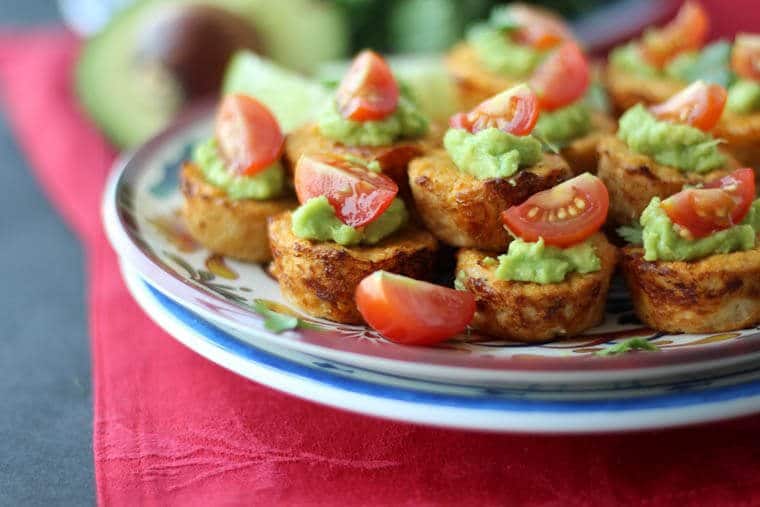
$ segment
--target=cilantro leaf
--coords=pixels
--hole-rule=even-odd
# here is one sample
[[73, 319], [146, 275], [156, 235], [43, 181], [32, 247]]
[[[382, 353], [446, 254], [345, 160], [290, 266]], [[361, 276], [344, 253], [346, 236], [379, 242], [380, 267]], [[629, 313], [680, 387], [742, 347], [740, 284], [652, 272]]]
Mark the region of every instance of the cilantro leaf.
[[606, 356], [622, 354], [636, 350], [649, 351], [658, 351], [661, 349], [644, 338], [637, 337], [631, 338], [610, 346], [594, 354], [598, 356]]
[[275, 333], [280, 333], [289, 330], [295, 329], [299, 326], [300, 322], [297, 317], [276, 312], [270, 309], [264, 301], [260, 299], [256, 299], [253, 303], [253, 310], [264, 318], [264, 324], [267, 329]]
[[639, 223], [634, 223], [628, 226], [623, 226], [619, 227], [616, 231], [620, 237], [629, 243], [636, 245], [640, 245], [643, 244], [643, 230]]

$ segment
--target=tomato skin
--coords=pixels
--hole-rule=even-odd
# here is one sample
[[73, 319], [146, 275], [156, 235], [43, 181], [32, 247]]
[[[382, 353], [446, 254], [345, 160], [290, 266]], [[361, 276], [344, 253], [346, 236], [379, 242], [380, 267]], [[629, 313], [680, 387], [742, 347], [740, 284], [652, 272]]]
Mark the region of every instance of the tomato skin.
[[464, 129], [474, 134], [482, 130], [490, 128], [497, 128], [504, 132], [519, 136], [527, 135], [534, 129], [539, 113], [538, 100], [534, 92], [526, 85], [517, 85], [486, 100], [467, 113], [457, 113], [450, 118], [449, 125], [453, 128]]
[[382, 56], [371, 50], [364, 50], [355, 57], [349, 70], [343, 78], [336, 93], [336, 101], [339, 113], [346, 119], [360, 122], [381, 120], [389, 116], [396, 110], [400, 93], [397, 83], [389, 66]]
[[528, 242], [535, 242], [542, 238], [546, 244], [564, 248], [582, 242], [599, 230], [606, 220], [609, 204], [609, 194], [606, 187], [599, 178], [588, 173], [584, 173], [553, 188], [535, 194], [522, 204], [508, 209], [502, 213], [502, 219], [506, 227], [514, 234]]
[[509, 15], [520, 27], [514, 34], [513, 39], [518, 43], [530, 46], [539, 50], [545, 50], [553, 48], [565, 41], [572, 40], [573, 36], [571, 31], [561, 18], [545, 10], [520, 4], [510, 6]]
[[754, 171], [749, 168], [741, 168], [718, 180], [711, 182], [700, 188], [693, 188], [685, 189], [663, 201], [661, 206], [673, 223], [685, 228], [693, 237], [700, 238], [741, 223], [749, 211], [755, 196], [755, 178]]
[[470, 293], [449, 288], [382, 271], [378, 271], [363, 279], [357, 287], [355, 298], [358, 309], [367, 323], [389, 340], [397, 343], [409, 345], [431, 345], [442, 341], [463, 331], [473, 318], [476, 308], [474, 296]]
[[703, 131], [710, 131], [718, 122], [723, 112], [727, 98], [727, 92], [722, 86], [715, 84], [709, 84], [698, 80], [663, 103], [650, 107], [650, 111], [657, 119], [690, 125]]
[[675, 18], [664, 27], [648, 31], [645, 35], [641, 47], [642, 55], [649, 63], [658, 68], [665, 66], [671, 59], [685, 51], [696, 50], [702, 47], [706, 39], [709, 29], [709, 18], [707, 13], [699, 3], [694, 1], [688, 1], [683, 4]]
[[552, 111], [568, 105], [581, 98], [585, 93], [590, 83], [590, 70], [588, 62], [580, 47], [574, 42], [566, 42], [559, 48], [544, 60], [534, 73], [530, 81], [530, 85], [535, 91], [539, 99], [539, 103], [542, 110]]
[[220, 155], [228, 169], [235, 174], [250, 176], [259, 173], [279, 159], [284, 146], [284, 137], [277, 121], [271, 112], [257, 100], [244, 94], [230, 94], [223, 98], [216, 116], [215, 135]]
[[314, 197], [325, 195], [335, 211], [337, 217], [345, 224], [354, 227], [362, 227], [378, 218], [391, 204], [398, 192], [398, 186], [392, 179], [382, 174], [374, 173], [352, 160], [328, 154], [301, 155], [295, 167], [294, 184], [298, 199], [302, 204]]
[[756, 35], [742, 34], [736, 36], [731, 58], [732, 69], [741, 77], [752, 80], [760, 80], [760, 36]]

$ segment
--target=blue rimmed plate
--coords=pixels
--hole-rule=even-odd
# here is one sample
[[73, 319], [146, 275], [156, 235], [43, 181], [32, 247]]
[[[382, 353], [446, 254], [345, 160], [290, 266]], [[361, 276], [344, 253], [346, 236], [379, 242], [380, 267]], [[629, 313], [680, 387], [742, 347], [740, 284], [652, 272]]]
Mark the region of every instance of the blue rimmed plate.
[[670, 381], [622, 382], [600, 385], [557, 384], [552, 386], [526, 384], [500, 388], [427, 380], [375, 371], [264, 343], [255, 343], [245, 336], [207, 321], [163, 295], [140, 277], [133, 268], [123, 264], [123, 274], [132, 295], [150, 317], [179, 341], [206, 358], [244, 377], [305, 399], [354, 412], [396, 420], [454, 428], [501, 431], [558, 433], [577, 433], [658, 428], [718, 420], [760, 411], [760, 365], [726, 371], [717, 371]]

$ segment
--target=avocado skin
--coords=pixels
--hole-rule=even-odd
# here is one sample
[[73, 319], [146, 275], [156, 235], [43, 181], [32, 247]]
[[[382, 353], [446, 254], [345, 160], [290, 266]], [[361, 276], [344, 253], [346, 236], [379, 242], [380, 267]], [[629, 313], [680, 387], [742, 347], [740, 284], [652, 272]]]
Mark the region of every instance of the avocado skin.
[[77, 95], [84, 109], [115, 146], [122, 148], [129, 148], [139, 145], [167, 125], [184, 104], [185, 98], [205, 94], [209, 88], [215, 88], [221, 80], [221, 74], [213, 80], [213, 86], [201, 84], [198, 89], [187, 87], [187, 79], [181, 80], [174, 79], [172, 69], [153, 64], [141, 54], [140, 35], [160, 8], [170, 5], [184, 5], [203, 4], [227, 10], [248, 21], [261, 42], [256, 44], [281, 65], [300, 70], [312, 69], [321, 62], [347, 56], [348, 24], [342, 13], [330, 3], [317, 0], [296, 0], [285, 2], [273, 2], [266, 0], [140, 0], [112, 19], [106, 27], [83, 46], [75, 71], [75, 86]]

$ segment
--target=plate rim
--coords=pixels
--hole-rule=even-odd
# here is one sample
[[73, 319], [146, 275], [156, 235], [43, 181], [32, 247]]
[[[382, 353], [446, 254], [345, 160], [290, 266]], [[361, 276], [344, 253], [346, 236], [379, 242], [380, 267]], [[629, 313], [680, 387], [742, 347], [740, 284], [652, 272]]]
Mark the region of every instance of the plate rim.
[[[688, 349], [665, 350], [654, 354], [628, 354], [604, 357], [535, 357], [529, 361], [513, 357], [458, 357], [444, 350], [415, 348], [415, 356], [423, 359], [411, 361], [405, 358], [399, 347], [372, 347], [371, 351], [366, 351], [369, 345], [346, 340], [339, 342], [311, 335], [309, 341], [303, 341], [304, 333], [299, 333], [301, 341], [291, 342], [342, 353], [412, 365], [422, 364], [470, 371], [507, 372], [529, 376], [561, 374], [563, 378], [567, 376], [612, 373], [655, 371], [665, 368], [688, 367], [704, 369], [711, 367], [716, 361], [735, 359], [738, 363], [747, 353], [760, 352], [760, 330], [746, 339]], [[212, 112], [211, 103], [202, 103], [190, 109], [171, 125], [140, 147], [124, 154], [115, 162], [108, 178], [103, 195], [101, 209], [102, 220], [108, 239], [115, 251], [162, 292], [192, 309], [199, 307], [225, 311], [218, 317], [236, 329], [246, 330], [257, 329], [267, 336], [271, 333], [263, 329], [263, 319], [251, 311], [218, 295], [199, 289], [177, 273], [162, 267], [163, 261], [152, 257], [140, 247], [128, 223], [123, 207], [119, 206], [118, 197], [127, 179], [140, 175], [144, 159], [148, 159], [167, 142], [177, 137], [201, 121], [208, 121]], [[240, 320], [230, 319], [230, 314]], [[307, 353], [318, 353], [314, 350]]]
[[[137, 271], [123, 262], [121, 268], [123, 278], [130, 293], [143, 311], [173, 338], [208, 360], [245, 378], [300, 398], [347, 411], [389, 420], [455, 429], [521, 433], [570, 434], [641, 431], [713, 422], [744, 416], [760, 411], [760, 379], [704, 391], [655, 395], [626, 400], [560, 401], [510, 399], [504, 396], [486, 406], [459, 401], [459, 406], [451, 400], [474, 400], [466, 395], [424, 393], [405, 387], [388, 387], [366, 380], [342, 377], [336, 374], [292, 362], [240, 340], [170, 299], [141, 278]], [[255, 358], [265, 356], [273, 358], [269, 363], [257, 362]], [[323, 378], [336, 377], [336, 381], [327, 384]], [[291, 368], [282, 368], [284, 363], [295, 365]], [[318, 373], [317, 378], [302, 371]], [[643, 400], [651, 400], [650, 404], [644, 405]]]

